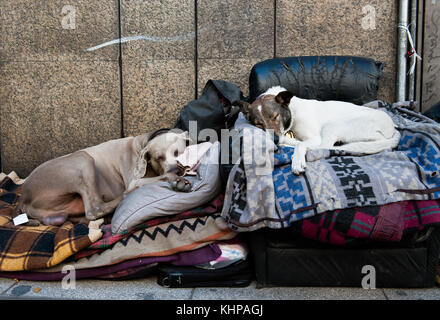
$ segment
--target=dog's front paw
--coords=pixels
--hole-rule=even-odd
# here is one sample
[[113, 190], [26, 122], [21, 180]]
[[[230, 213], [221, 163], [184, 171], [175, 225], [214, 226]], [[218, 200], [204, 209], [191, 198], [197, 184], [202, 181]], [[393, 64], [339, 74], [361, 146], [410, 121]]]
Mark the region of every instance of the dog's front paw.
[[300, 157], [292, 156], [292, 162], [291, 166], [292, 172], [296, 175], [298, 175], [304, 172], [305, 172], [306, 165], [306, 161], [304, 157]]
[[192, 186], [191, 182], [181, 177], [176, 176], [173, 180], [170, 181], [171, 188], [176, 191], [184, 192], [188, 192], [190, 191]]

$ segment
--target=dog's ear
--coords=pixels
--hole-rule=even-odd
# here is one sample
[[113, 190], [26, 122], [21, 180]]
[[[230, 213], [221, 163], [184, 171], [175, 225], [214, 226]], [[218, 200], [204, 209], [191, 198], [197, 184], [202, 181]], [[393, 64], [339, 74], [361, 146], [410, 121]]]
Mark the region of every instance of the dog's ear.
[[247, 119], [248, 117], [249, 110], [250, 104], [248, 102], [240, 100], [240, 101], [235, 102], [234, 105], [237, 105], [240, 109], [240, 110]]
[[148, 164], [148, 158], [149, 154], [148, 153], [150, 149], [148, 143], [147, 146], [143, 149], [142, 149], [136, 162], [136, 166], [134, 171], [134, 175], [136, 179], [140, 179], [144, 178], [147, 172]]
[[284, 107], [288, 107], [291, 99], [294, 95], [291, 92], [287, 91], [281, 91], [275, 98], [276, 102], [280, 104]]
[[148, 162], [148, 153], [150, 149], [149, 139], [152, 134], [143, 134], [143, 135], [135, 137], [134, 142], [134, 147], [137, 154], [138, 152], [138, 157], [136, 161], [136, 165], [134, 169], [134, 179], [141, 179], [145, 176], [147, 172]]

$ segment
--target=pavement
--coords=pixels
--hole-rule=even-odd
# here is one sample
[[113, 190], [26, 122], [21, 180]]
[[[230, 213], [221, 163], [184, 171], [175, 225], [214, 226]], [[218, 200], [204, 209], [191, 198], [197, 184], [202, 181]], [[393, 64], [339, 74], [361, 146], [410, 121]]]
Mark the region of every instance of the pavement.
[[287, 287], [257, 288], [254, 280], [248, 287], [240, 288], [167, 288], [160, 286], [156, 283], [156, 276], [151, 276], [147, 278], [127, 281], [93, 280], [77, 280], [74, 288], [64, 289], [61, 281], [48, 282], [32, 281], [16, 281], [12, 279], [0, 278], [0, 300], [10, 299], [29, 300], [49, 300], [58, 299], [81, 300], [203, 300], [309, 300], [440, 300], [440, 288], [412, 289], [380, 289], [345, 288]]

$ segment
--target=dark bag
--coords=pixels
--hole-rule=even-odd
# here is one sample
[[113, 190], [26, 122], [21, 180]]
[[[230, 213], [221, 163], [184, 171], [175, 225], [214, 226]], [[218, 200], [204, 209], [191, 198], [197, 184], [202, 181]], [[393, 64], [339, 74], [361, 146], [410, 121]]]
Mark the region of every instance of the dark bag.
[[178, 118], [174, 127], [186, 131], [190, 131], [189, 121], [197, 121], [197, 138], [191, 135], [192, 141], [204, 142], [206, 139], [197, 139], [201, 130], [206, 129], [215, 129], [219, 142], [221, 139], [221, 129], [230, 129], [234, 124], [239, 112], [239, 107], [233, 105], [242, 100], [247, 100], [243, 95], [239, 88], [235, 84], [220, 80], [209, 80], [204, 87], [201, 97], [188, 103], [180, 112]]
[[247, 287], [251, 282], [254, 275], [252, 267], [248, 261], [243, 261], [224, 268], [214, 270], [210, 270], [193, 267], [181, 267], [169, 265], [165, 265], [159, 266], [159, 271], [157, 281], [158, 284], [165, 287], [176, 288], [209, 287]]
[[254, 65], [251, 71], [249, 82], [250, 100], [254, 100], [272, 86], [282, 86], [300, 98], [323, 100], [335, 100], [363, 104], [377, 99], [377, 94], [379, 86], [378, 82], [382, 72], [383, 64], [368, 58], [349, 56], [304, 56], [300, 57], [277, 58], [266, 60]]
[[436, 121], [436, 122], [440, 122], [440, 101], [431, 107], [426, 111], [422, 114], [424, 115]]

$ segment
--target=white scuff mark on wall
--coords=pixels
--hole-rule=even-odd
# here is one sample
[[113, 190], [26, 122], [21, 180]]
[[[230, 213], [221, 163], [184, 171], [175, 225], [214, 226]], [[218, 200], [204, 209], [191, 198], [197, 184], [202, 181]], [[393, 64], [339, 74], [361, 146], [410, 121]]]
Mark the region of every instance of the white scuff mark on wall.
[[[125, 37], [118, 39], [116, 39], [94, 46], [86, 49], [86, 51], [94, 51], [101, 48], [111, 45], [133, 41], [144, 40], [153, 42], [164, 43], [169, 43], [174, 42], [185, 41], [191, 39], [195, 37], [195, 32], [191, 32], [183, 35], [174, 36], [170, 37], [164, 37], [152, 36], [142, 35]], [[208, 29], [208, 26], [198, 30], [198, 33], [202, 32]]]

